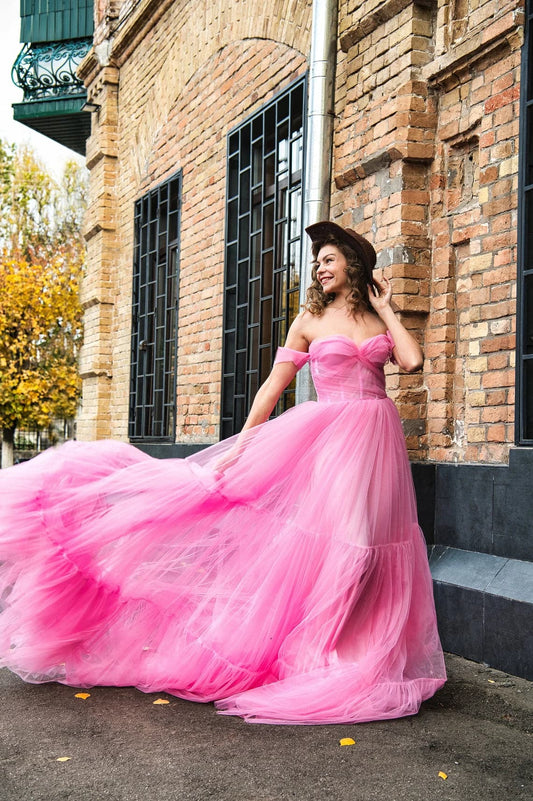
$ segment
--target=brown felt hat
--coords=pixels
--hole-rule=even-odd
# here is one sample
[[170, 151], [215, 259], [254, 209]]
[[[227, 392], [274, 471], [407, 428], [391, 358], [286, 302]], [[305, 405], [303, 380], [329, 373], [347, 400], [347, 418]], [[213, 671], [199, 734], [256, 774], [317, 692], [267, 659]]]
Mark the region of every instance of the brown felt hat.
[[308, 226], [305, 230], [310, 237], [313, 243], [319, 241], [324, 240], [332, 236], [351, 247], [357, 254], [361, 260], [364, 267], [371, 273], [376, 265], [376, 253], [371, 243], [351, 228], [343, 228], [339, 225], [330, 221], [321, 221]]

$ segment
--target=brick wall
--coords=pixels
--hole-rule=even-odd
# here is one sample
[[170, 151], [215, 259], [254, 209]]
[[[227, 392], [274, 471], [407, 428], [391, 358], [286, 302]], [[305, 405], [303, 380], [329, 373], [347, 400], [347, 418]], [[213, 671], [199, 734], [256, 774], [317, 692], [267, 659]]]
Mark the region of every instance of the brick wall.
[[397, 302], [405, 322], [423, 342], [426, 357], [423, 376], [390, 376], [412, 457], [442, 461], [504, 462], [513, 441], [515, 300], [516, 292], [516, 228], [521, 8], [515, 3], [461, 1], [454, 4], [409, 3], [399, 0], [359, 3], [348, 0], [342, 6], [337, 87], [333, 213], [341, 222], [354, 225], [374, 242], [379, 252], [379, 263], [393, 278]]
[[[80, 439], [102, 436], [127, 437], [131, 319], [131, 279], [133, 252], [133, 207], [136, 199], [181, 168], [183, 172], [181, 231], [177, 409], [178, 441], [185, 443], [218, 441], [221, 359], [226, 141], [227, 132], [305, 71], [309, 43], [310, 3], [291, 0], [269, 4], [217, 2], [201, 5], [179, 2], [142, 2], [122, 8], [119, 16], [100, 12], [95, 40], [101, 53], [113, 35], [113, 43], [106, 57], [119, 78], [117, 97], [111, 97], [102, 70], [94, 57], [81, 68], [91, 100], [102, 105], [87, 151], [91, 172], [92, 210], [87, 226], [90, 278], [85, 286], [86, 334], [82, 363], [85, 392], [78, 428]], [[109, 257], [107, 269], [103, 265], [103, 250]]]
[[[366, 234], [378, 250], [378, 263], [393, 279], [396, 300], [404, 321], [425, 346], [425, 372], [407, 377], [391, 367], [388, 384], [399, 406], [411, 456], [438, 461], [504, 462], [513, 439], [517, 173], [519, 78], [522, 13], [517, 1], [467, 0], [434, 3], [429, 0], [340, 0], [331, 217]], [[90, 275], [85, 288], [87, 323], [83, 366], [86, 386], [80, 430], [83, 436], [126, 436], [129, 359], [133, 209], [134, 200], [181, 167], [183, 174], [178, 395], [179, 442], [204, 442], [217, 440], [220, 386], [226, 133], [307, 68], [311, 2], [287, 0], [266, 5], [255, 2], [193, 3], [141, 0], [99, 10], [95, 52], [82, 68], [91, 99], [102, 105], [88, 148], [93, 203], [88, 224]]]

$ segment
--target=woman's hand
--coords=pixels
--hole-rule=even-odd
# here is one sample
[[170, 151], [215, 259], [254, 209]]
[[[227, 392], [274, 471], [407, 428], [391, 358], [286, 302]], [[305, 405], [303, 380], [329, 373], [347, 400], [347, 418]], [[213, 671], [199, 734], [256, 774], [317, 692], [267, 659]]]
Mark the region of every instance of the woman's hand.
[[213, 469], [215, 473], [223, 475], [226, 470], [234, 464], [235, 464], [242, 452], [244, 445], [243, 443], [236, 442], [233, 446], [226, 451], [222, 455], [215, 463]]
[[376, 313], [381, 317], [383, 312], [391, 306], [392, 292], [392, 287], [390, 281], [383, 275], [381, 280], [374, 279], [374, 286], [369, 285], [368, 288], [369, 300]]

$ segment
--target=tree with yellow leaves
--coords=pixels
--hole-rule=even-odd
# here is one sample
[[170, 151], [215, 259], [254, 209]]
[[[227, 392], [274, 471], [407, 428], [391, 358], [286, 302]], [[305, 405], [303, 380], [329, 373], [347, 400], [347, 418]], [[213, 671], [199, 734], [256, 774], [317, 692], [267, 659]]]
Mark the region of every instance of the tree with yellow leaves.
[[2, 468], [13, 463], [13, 434], [17, 428], [46, 429], [56, 418], [69, 419], [75, 416], [81, 388], [77, 367], [77, 357], [82, 335], [82, 311], [79, 298], [79, 289], [84, 263], [84, 247], [81, 235], [81, 223], [85, 202], [84, 175], [75, 163], [67, 165], [61, 186], [57, 186], [27, 148], [17, 151], [0, 141], [0, 426], [2, 430]]

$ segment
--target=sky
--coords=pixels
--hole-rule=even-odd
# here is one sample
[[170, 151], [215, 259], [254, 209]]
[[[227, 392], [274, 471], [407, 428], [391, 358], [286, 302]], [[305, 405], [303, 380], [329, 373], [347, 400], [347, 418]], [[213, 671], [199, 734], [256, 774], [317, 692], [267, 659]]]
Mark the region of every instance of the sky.
[[58, 178], [62, 173], [65, 163], [72, 159], [83, 165], [84, 160], [81, 156], [22, 124], [14, 121], [13, 116], [12, 103], [22, 101], [24, 92], [13, 84], [11, 77], [11, 69], [22, 46], [20, 42], [20, 4], [18, 0], [2, 0], [2, 16], [0, 32], [0, 138], [18, 144], [27, 144], [33, 148], [39, 160], [44, 163], [50, 173]]

